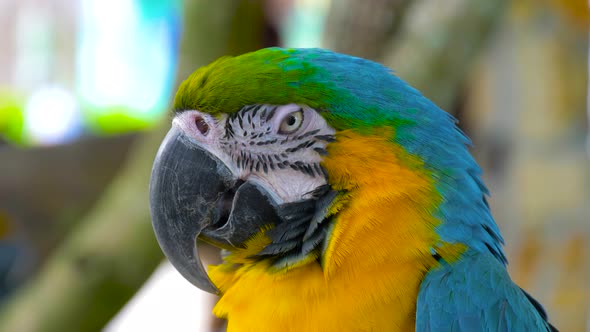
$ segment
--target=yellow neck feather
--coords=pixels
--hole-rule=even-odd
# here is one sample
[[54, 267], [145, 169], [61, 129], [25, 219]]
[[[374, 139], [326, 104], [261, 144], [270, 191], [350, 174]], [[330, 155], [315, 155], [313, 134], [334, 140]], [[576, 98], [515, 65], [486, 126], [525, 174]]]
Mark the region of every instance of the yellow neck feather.
[[[332, 206], [332, 214], [337, 213], [320, 265], [315, 260], [286, 272], [271, 272], [267, 262], [253, 262], [247, 259], [248, 253], [257, 252], [269, 242], [264, 236], [254, 238], [246, 250], [230, 255], [225, 264], [210, 268], [210, 277], [224, 294], [213, 311], [217, 316], [229, 318], [228, 331], [408, 331], [414, 329], [415, 306], [419, 287], [425, 273], [437, 263], [429, 251], [439, 240], [433, 229], [440, 222], [432, 216], [432, 212], [441, 199], [430, 176], [421, 166], [421, 161], [386, 140], [392, 134], [386, 131], [370, 136], [364, 136], [351, 131], [337, 133], [337, 141], [328, 147], [328, 156], [323, 163], [329, 174], [329, 182], [335, 190], [345, 191], [348, 195]], [[458, 249], [449, 251], [450, 256], [456, 254]]]

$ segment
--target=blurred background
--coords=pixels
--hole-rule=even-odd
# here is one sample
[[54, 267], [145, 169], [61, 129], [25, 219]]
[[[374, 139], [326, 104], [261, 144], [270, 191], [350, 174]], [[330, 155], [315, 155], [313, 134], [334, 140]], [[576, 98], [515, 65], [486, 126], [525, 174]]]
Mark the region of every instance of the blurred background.
[[475, 142], [472, 151], [483, 168], [491, 193], [490, 204], [504, 236], [513, 279], [545, 305], [553, 324], [563, 331], [590, 331], [590, 174], [587, 100], [589, 10], [587, 0], [362, 0], [0, 0], [0, 331], [214, 331], [223, 326], [208, 314], [213, 300], [192, 287], [165, 263], [151, 230], [147, 194], [150, 168], [159, 143], [169, 126], [169, 108], [176, 86], [194, 70], [222, 55], [235, 55], [269, 46], [322, 47], [382, 62], [458, 119], [460, 125]]

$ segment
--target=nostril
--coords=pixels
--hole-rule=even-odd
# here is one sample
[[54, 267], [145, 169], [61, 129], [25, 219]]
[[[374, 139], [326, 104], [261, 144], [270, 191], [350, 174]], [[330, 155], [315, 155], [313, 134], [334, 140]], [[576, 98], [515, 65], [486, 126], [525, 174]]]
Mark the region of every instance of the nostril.
[[201, 116], [197, 115], [194, 119], [195, 124], [200, 133], [204, 136], [208, 136], [207, 135], [209, 131], [209, 126], [206, 122]]

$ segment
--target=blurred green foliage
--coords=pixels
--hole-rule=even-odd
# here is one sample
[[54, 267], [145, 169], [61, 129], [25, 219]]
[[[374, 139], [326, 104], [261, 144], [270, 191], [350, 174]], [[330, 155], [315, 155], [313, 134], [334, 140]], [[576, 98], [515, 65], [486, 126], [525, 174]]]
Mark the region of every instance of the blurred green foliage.
[[26, 100], [18, 94], [7, 89], [0, 89], [0, 134], [7, 140], [16, 144], [23, 144], [25, 140], [23, 133], [24, 128], [23, 107]]
[[102, 109], [99, 111], [91, 111], [85, 112], [86, 116], [85, 119], [89, 129], [94, 133], [103, 134], [117, 134], [132, 131], [137, 131], [153, 127], [153, 120], [141, 118], [133, 116], [133, 112], [129, 111], [127, 107], [123, 106], [119, 107], [109, 107], [106, 111]]

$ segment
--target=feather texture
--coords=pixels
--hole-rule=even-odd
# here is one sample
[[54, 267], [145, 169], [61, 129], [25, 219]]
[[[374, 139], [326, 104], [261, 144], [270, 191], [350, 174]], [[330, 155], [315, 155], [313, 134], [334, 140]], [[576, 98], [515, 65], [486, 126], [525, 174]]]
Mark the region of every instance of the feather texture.
[[198, 70], [183, 82], [178, 91], [174, 105], [176, 109], [196, 109], [213, 114], [238, 112], [244, 105], [262, 104], [279, 105], [292, 103], [303, 104], [322, 111], [322, 115], [333, 128], [339, 131], [350, 129], [365, 135], [372, 135], [375, 128], [384, 127], [391, 128], [387, 140], [422, 160], [423, 166], [436, 180], [436, 188], [445, 198], [434, 213], [441, 221], [436, 230], [443, 242], [464, 243], [478, 251], [491, 251], [502, 263], [506, 261], [502, 248], [502, 238], [485, 202], [486, 188], [480, 178], [481, 170], [467, 150], [470, 140], [455, 126], [455, 119], [396, 76], [390, 69], [372, 61], [319, 49], [291, 49], [269, 48], [235, 57], [224, 57]]
[[422, 283], [418, 297], [416, 331], [533, 331], [552, 331], [550, 326], [543, 317], [544, 313], [539, 311], [531, 302], [525, 292], [512, 282], [505, 269], [491, 254], [468, 252], [463, 255], [462, 259], [454, 264], [445, 264], [429, 272]]
[[[247, 104], [283, 105], [293, 103], [307, 106], [318, 111], [337, 133], [326, 140], [329, 144], [318, 152], [323, 158], [321, 165], [326, 172], [331, 189], [337, 192], [328, 206], [322, 205], [310, 228], [295, 220], [292, 229], [278, 229], [260, 233], [244, 248], [238, 248], [227, 256], [225, 264], [211, 268], [210, 275], [223, 294], [214, 311], [217, 316], [229, 318], [228, 331], [405, 331], [415, 329], [421, 331], [510, 331], [541, 330], [550, 328], [536, 305], [511, 280], [506, 271], [502, 237], [486, 202], [487, 190], [481, 178], [481, 170], [468, 151], [469, 139], [456, 127], [455, 119], [396, 76], [390, 69], [370, 61], [319, 49], [290, 49], [270, 48], [236, 57], [225, 57], [196, 71], [180, 87], [174, 103], [177, 110], [194, 109], [215, 115], [236, 113]], [[290, 241], [302, 234], [312, 249], [322, 244], [321, 253], [286, 260], [285, 269], [273, 269], [270, 260], [253, 260], [257, 253], [268, 256], [293, 250], [298, 244]], [[322, 216], [330, 216], [329, 225], [324, 224]]]

